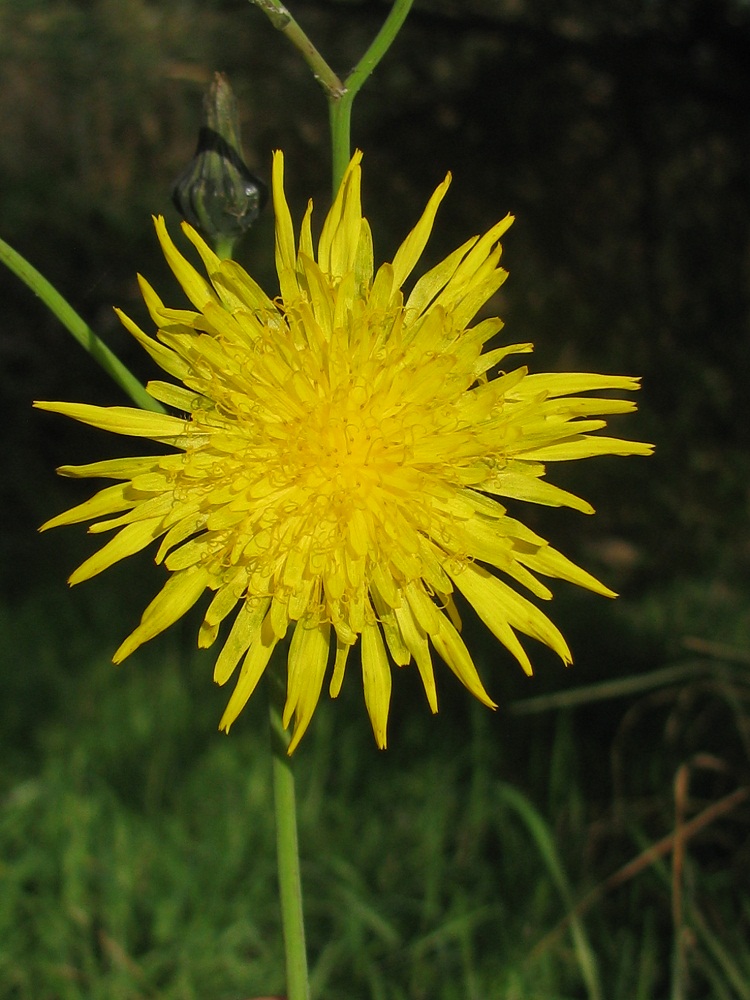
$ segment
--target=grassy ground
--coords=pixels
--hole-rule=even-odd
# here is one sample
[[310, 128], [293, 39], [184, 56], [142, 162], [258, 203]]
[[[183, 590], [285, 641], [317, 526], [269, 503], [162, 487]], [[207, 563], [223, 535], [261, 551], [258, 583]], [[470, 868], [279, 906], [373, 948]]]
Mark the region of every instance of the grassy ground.
[[[442, 678], [443, 712], [431, 719], [408, 675], [399, 675], [388, 753], [375, 751], [353, 671], [338, 703], [322, 705], [297, 757], [302, 851], [314, 998], [387, 1000], [673, 1000], [750, 997], [750, 912], [740, 879], [747, 870], [748, 656], [738, 651], [750, 628], [738, 596], [684, 586], [680, 592], [617, 607], [608, 624], [622, 635], [678, 635], [711, 619], [726, 642], [721, 647], [700, 640], [665, 662], [632, 662], [621, 693], [609, 672], [605, 683], [580, 686], [593, 672], [584, 650], [578, 679], [546, 670], [532, 688], [487, 650], [483, 672], [508, 689], [506, 707], [491, 715]], [[229, 738], [215, 731], [225, 693], [211, 687], [210, 658], [192, 652], [188, 626], [118, 670], [107, 659], [127, 615], [106, 590], [72, 597], [53, 587], [28, 605], [6, 613], [2, 625], [2, 777], [0, 823], [0, 997], [9, 1000], [236, 1000], [283, 990], [263, 693], [257, 696]], [[612, 606], [561, 604], [565, 614]]]
[[[532, 526], [625, 595], [614, 603], [561, 590], [552, 612], [577, 656], [571, 672], [536, 653], [537, 677], [530, 683], [481, 633], [469, 634], [499, 713], [476, 706], [445, 671], [439, 682], [442, 711], [432, 719], [411, 673], [397, 675], [388, 753], [375, 751], [354, 668], [336, 705], [322, 704], [297, 756], [306, 909], [314, 1000], [750, 1000], [750, 798], [748, 459], [748, 133], [747, 9], [738, 2], [592, 5], [422, 1], [359, 104], [355, 141], [366, 150], [366, 203], [381, 260], [389, 255], [449, 167], [456, 178], [429, 251], [434, 261], [511, 209], [517, 216], [505, 250], [512, 277], [497, 306], [512, 341], [536, 340], [535, 370], [597, 370], [644, 375], [641, 410], [616, 430], [658, 444], [649, 461], [604, 460], [555, 470], [555, 481], [592, 500], [595, 519], [531, 510]], [[198, 656], [189, 623], [116, 669], [108, 660], [156, 586], [148, 558], [68, 594], [62, 580], [80, 560], [83, 531], [35, 536], [36, 525], [88, 495], [72, 482], [54, 483], [54, 466], [116, 455], [112, 442], [29, 409], [35, 397], [117, 404], [112, 387], [16, 279], [0, 272], [0, 386], [4, 418], [0, 567], [0, 1000], [243, 1000], [283, 989], [263, 694], [260, 690], [227, 739], [215, 729], [227, 696], [211, 684], [211, 656]], [[140, 269], [171, 304], [174, 291], [147, 220], [169, 208], [169, 188], [193, 154], [202, 89], [216, 68], [228, 71], [240, 99], [248, 164], [267, 180], [271, 149], [285, 148], [296, 218], [313, 192], [319, 219], [329, 191], [324, 102], [291, 49], [248, 4], [170, 0], [0, 0], [0, 229], [47, 275], [142, 378], [154, 377], [111, 313], [113, 302], [146, 321], [133, 273]], [[295, 4], [322, 50], [351, 67], [382, 22], [382, 3]], [[242, 260], [266, 288], [274, 288], [269, 212], [242, 248]]]

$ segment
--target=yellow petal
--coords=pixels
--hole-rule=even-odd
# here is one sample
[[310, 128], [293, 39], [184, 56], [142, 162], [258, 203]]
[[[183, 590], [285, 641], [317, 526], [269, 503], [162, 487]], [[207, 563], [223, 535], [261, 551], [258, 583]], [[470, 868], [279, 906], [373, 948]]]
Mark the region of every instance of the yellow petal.
[[620, 456], [637, 455], [649, 456], [654, 451], [654, 445], [644, 443], [597, 435], [595, 436], [574, 436], [547, 446], [527, 449], [519, 448], [516, 454], [535, 461], [567, 461], [603, 455], [616, 455]]
[[115, 312], [124, 326], [153, 359], [163, 370], [182, 381], [189, 373], [189, 368], [183, 359], [172, 350], [147, 335], [124, 313], [116, 307]]
[[[161, 523], [160, 531], [164, 531], [164, 524], [173, 507], [173, 498], [170, 493], [158, 493], [143, 499], [118, 517], [95, 522], [89, 526], [89, 533], [100, 533], [131, 524], [137, 521], [143, 521], [155, 519]], [[137, 490], [131, 485], [130, 494], [137, 495]], [[155, 475], [156, 479], [162, 478]]]
[[214, 681], [221, 686], [226, 682], [234, 671], [240, 659], [252, 644], [258, 641], [260, 630], [270, 602], [267, 598], [259, 600], [247, 600], [242, 604], [225, 643], [217, 659], [214, 670]]
[[343, 176], [339, 189], [323, 224], [318, 246], [318, 262], [324, 273], [338, 277], [353, 268], [360, 237], [361, 209], [360, 193], [361, 173], [360, 165], [362, 157], [361, 151], [355, 150]]
[[290, 755], [298, 744], [308, 726], [318, 702], [327, 665], [330, 645], [330, 623], [304, 619], [296, 624], [289, 648], [287, 698], [283, 714], [283, 726], [287, 728], [294, 713], [295, 719], [294, 732], [287, 751]]
[[154, 223], [158, 238], [167, 262], [191, 303], [200, 311], [210, 301], [216, 299], [209, 283], [188, 262], [178, 251], [167, 231], [163, 216], [154, 217]]
[[416, 662], [425, 691], [430, 708], [434, 715], [438, 710], [437, 694], [428, 640], [425, 632], [419, 628], [407, 604], [403, 603], [394, 612], [404, 643]]
[[451, 175], [450, 172], [432, 194], [420, 219], [396, 252], [392, 263], [394, 276], [394, 287], [400, 288], [419, 260], [431, 233], [438, 207], [446, 194], [451, 182]]
[[287, 270], [294, 271], [296, 262], [293, 225], [284, 190], [284, 156], [282, 151], [277, 151], [273, 155], [272, 178], [273, 201], [275, 222], [275, 252], [277, 273], [281, 276], [282, 271]]
[[410, 661], [411, 655], [403, 640], [393, 609], [384, 602], [376, 587], [371, 585], [370, 590], [373, 604], [386, 641], [387, 647], [393, 662], [399, 666], [406, 666]]
[[445, 286], [455, 272], [460, 262], [469, 250], [477, 241], [479, 237], [472, 237], [437, 265], [428, 271], [417, 280], [405, 304], [407, 310], [415, 309], [420, 314]]
[[[540, 640], [558, 654], [566, 665], [573, 661], [566, 642], [556, 626], [538, 609], [482, 567], [474, 564], [452, 575], [455, 583], [472, 605], [481, 619], [508, 648], [508, 626]], [[519, 656], [517, 648], [511, 649], [528, 674], [531, 669], [526, 655]]]
[[519, 555], [520, 559], [533, 570], [548, 576], [562, 579], [595, 592], [603, 596], [613, 598], [617, 596], [615, 592], [604, 585], [589, 573], [579, 567], [561, 553], [548, 545], [540, 548], [534, 553]]
[[128, 525], [99, 550], [80, 565], [70, 576], [69, 583], [75, 585], [98, 574], [118, 561], [143, 549], [162, 532], [162, 517], [156, 517]]
[[[533, 352], [533, 344], [529, 342], [510, 345], [489, 351], [481, 355], [474, 367], [474, 371], [477, 376], [484, 373], [502, 361], [508, 356], [513, 354]], [[493, 321], [487, 328], [490, 336], [503, 327], [496, 327]], [[479, 326], [483, 326], [488, 321], [484, 321], [471, 329], [473, 334]], [[486, 342], [483, 334], [482, 343]]]
[[371, 231], [368, 221], [363, 218], [360, 227], [359, 240], [357, 246], [354, 264], [354, 273], [359, 295], [364, 295], [372, 283], [374, 271], [374, 261], [373, 240]]
[[191, 242], [198, 252], [208, 275], [211, 276], [220, 269], [221, 264], [221, 260], [200, 235], [188, 222], [184, 221], [181, 224], [181, 228], [187, 239]]
[[233, 610], [240, 599], [237, 588], [230, 581], [219, 588], [216, 592], [209, 606], [206, 611], [204, 618], [205, 623], [210, 626], [218, 625]]
[[347, 172], [342, 185], [343, 197], [341, 207], [341, 216], [332, 237], [327, 268], [325, 262], [325, 257], [319, 258], [322, 266], [332, 277], [340, 277], [354, 270], [361, 239], [362, 220], [361, 207], [361, 170], [358, 165], [353, 165]]
[[265, 627], [265, 623], [260, 630], [260, 634], [248, 651], [243, 662], [239, 678], [218, 727], [228, 733], [233, 723], [252, 694], [267, 666], [278, 640], [270, 628]]
[[421, 583], [409, 583], [405, 589], [405, 594], [415, 619], [423, 630], [431, 636], [438, 633], [441, 628], [442, 614], [431, 599], [426, 593]]
[[566, 506], [587, 514], [594, 514], [594, 508], [586, 501], [565, 490], [551, 484], [540, 478], [540, 474], [534, 473], [527, 474], [522, 471], [523, 462], [510, 463], [512, 467], [501, 471], [494, 477], [481, 483], [481, 489], [500, 496], [523, 500], [549, 506]]
[[430, 636], [431, 641], [442, 658], [468, 690], [479, 700], [488, 707], [493, 709], [497, 707], [485, 690], [472, 659], [466, 647], [455, 628], [445, 617], [441, 615], [441, 628], [438, 634]]
[[[75, 478], [100, 478], [129, 479], [142, 473], [163, 467], [163, 463], [167, 460], [167, 456], [156, 457], [151, 456], [137, 458], [130, 457], [108, 460], [82, 465], [71, 465], [59, 467], [57, 471], [60, 475]], [[169, 458], [179, 458], [179, 456], [169, 456]]]
[[93, 519], [134, 506], [134, 501], [124, 499], [124, 491], [128, 488], [126, 484], [116, 484], [97, 493], [90, 499], [46, 521], [38, 530], [43, 531], [53, 527], [71, 524]]
[[507, 215], [480, 237], [458, 266], [443, 295], [439, 296], [438, 301], [448, 303], [464, 297], [467, 286], [472, 285], [479, 269], [492, 252], [498, 241], [514, 221], [514, 216]]
[[104, 407], [89, 404], [60, 402], [35, 401], [34, 406], [43, 410], [63, 414], [86, 424], [115, 433], [133, 436], [154, 438], [160, 440], [179, 437], [185, 434], [186, 420], [155, 412], [122, 406]]
[[362, 633], [361, 645], [362, 669], [365, 702], [377, 744], [380, 749], [385, 749], [387, 744], [387, 724], [392, 684], [391, 671], [380, 630], [376, 622], [366, 621]]
[[177, 409], [189, 412], [197, 408], [199, 402], [203, 397], [199, 396], [195, 391], [161, 381], [156, 380], [147, 382], [146, 388], [148, 393], [154, 398]]
[[172, 575], [155, 599], [145, 609], [140, 624], [120, 646], [113, 656], [113, 662], [120, 663], [136, 649], [166, 629], [181, 617], [194, 605], [206, 588], [209, 577], [207, 571], [201, 567], [195, 567], [183, 572]]
[[313, 202], [309, 199], [301, 226], [299, 246], [299, 256], [305, 256], [310, 259], [314, 259], [314, 251], [311, 228], [311, 220], [313, 209]]
[[588, 373], [566, 373], [538, 373], [528, 376], [524, 388], [534, 394], [542, 390], [556, 396], [562, 396], [586, 391], [612, 389], [628, 391], [636, 391], [640, 389], [641, 379], [628, 376], [603, 375]]
[[239, 264], [231, 260], [225, 260], [220, 263], [220, 270], [212, 275], [214, 285], [219, 293], [223, 304], [226, 309], [239, 310], [246, 309], [252, 312], [259, 311], [276, 311], [275, 305], [258, 284]]
[[336, 641], [336, 650], [334, 666], [329, 689], [330, 698], [337, 698], [340, 692], [343, 681], [348, 655], [352, 645], [342, 642], [337, 634]]

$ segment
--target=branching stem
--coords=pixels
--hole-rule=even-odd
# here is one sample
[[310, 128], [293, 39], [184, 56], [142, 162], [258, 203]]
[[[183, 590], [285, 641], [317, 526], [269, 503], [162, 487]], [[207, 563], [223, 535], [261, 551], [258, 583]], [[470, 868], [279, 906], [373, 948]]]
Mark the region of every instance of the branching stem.
[[328, 101], [332, 149], [332, 187], [335, 196], [351, 155], [351, 125], [352, 105], [355, 97], [393, 43], [411, 8], [414, 0], [395, 0], [378, 34], [343, 83], [319, 52], [280, 0], [251, 0], [267, 15], [273, 26], [286, 35], [299, 51], [312, 70], [315, 78], [323, 88]]

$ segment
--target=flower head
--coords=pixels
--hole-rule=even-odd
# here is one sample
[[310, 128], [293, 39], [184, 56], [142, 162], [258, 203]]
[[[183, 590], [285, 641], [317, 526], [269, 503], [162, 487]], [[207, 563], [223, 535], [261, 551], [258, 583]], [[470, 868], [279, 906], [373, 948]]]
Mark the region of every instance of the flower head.
[[310, 722], [329, 668], [331, 696], [339, 694], [349, 653], [359, 643], [365, 701], [378, 746], [385, 747], [393, 665], [416, 664], [432, 711], [438, 711], [432, 649], [477, 699], [494, 708], [463, 641], [455, 595], [462, 595], [528, 674], [532, 667], [517, 633], [542, 641], [570, 663], [569, 649], [559, 630], [517, 587], [544, 601], [552, 595], [539, 576], [563, 579], [607, 596], [613, 593], [509, 514], [497, 497], [593, 512], [588, 503], [544, 480], [546, 462], [610, 454], [649, 454], [652, 446], [599, 435], [604, 415], [634, 410], [632, 402], [581, 394], [595, 390], [636, 390], [635, 378], [587, 374], [528, 374], [526, 367], [497, 371], [508, 355], [531, 352], [531, 343], [484, 349], [503, 324], [498, 318], [471, 321], [504, 280], [499, 239], [513, 220], [508, 216], [480, 237], [473, 237], [403, 291], [427, 241], [450, 176], [433, 193], [421, 218], [390, 261], [374, 270], [371, 232], [360, 203], [361, 154], [355, 153], [314, 248], [309, 203], [296, 241], [283, 187], [284, 156], [277, 152], [272, 173], [280, 297], [271, 300], [236, 262], [219, 259], [188, 224], [182, 228], [202, 260], [208, 280], [179, 253], [160, 218], [155, 225], [165, 256], [194, 308], [169, 309], [142, 278], [142, 293], [158, 331], [154, 339], [121, 314], [126, 327], [175, 382], [151, 381], [150, 394], [182, 415], [70, 403], [36, 404], [103, 429], [162, 442], [173, 449], [163, 456], [118, 459], [59, 469], [64, 476], [108, 478], [117, 482], [42, 527], [92, 520], [91, 532], [115, 531], [113, 537], [74, 572], [69, 581], [77, 584], [158, 540], [156, 559], [171, 575], [113, 658], [117, 663], [180, 618], [207, 590], [212, 593], [197, 640], [207, 648], [223, 633], [214, 679], [222, 685], [240, 668], [220, 726], [228, 730], [254, 690], [276, 645], [290, 632], [285, 726], [294, 721], [291, 753]]

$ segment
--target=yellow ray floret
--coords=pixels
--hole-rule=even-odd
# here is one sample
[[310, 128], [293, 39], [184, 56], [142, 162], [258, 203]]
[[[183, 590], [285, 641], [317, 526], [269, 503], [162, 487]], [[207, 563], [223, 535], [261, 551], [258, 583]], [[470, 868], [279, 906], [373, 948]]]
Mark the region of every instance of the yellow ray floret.
[[497, 371], [509, 355], [532, 351], [528, 343], [485, 349], [503, 325], [497, 318], [469, 324], [505, 279], [499, 239], [513, 220], [508, 216], [417, 279], [407, 297], [402, 288], [418, 264], [451, 179], [447, 176], [392, 259], [375, 269], [370, 227], [361, 210], [361, 153], [355, 153], [314, 246], [309, 204], [297, 238], [284, 192], [284, 158], [277, 152], [272, 170], [280, 296], [271, 299], [237, 263], [220, 260], [189, 225], [182, 228], [199, 256], [203, 272], [188, 262], [157, 218], [156, 231], [167, 261], [194, 309], [169, 309], [142, 278], [143, 297], [158, 331], [152, 338], [123, 314], [122, 322], [160, 367], [180, 383], [154, 380], [147, 391], [180, 414], [172, 416], [127, 408], [44, 402], [35, 405], [114, 433], [152, 439], [171, 447], [167, 454], [63, 467], [61, 475], [116, 480], [89, 500], [46, 522], [44, 529], [89, 520], [91, 533], [110, 532], [110, 539], [71, 575], [71, 584], [85, 580], [156, 541], [156, 559], [170, 575], [114, 658], [118, 662], [183, 616], [208, 591], [211, 595], [197, 641], [205, 648], [220, 640], [214, 678], [221, 685], [238, 676], [220, 725], [228, 731], [259, 682], [275, 649], [288, 636], [285, 726], [293, 725], [291, 753], [311, 721], [327, 675], [332, 698], [339, 693], [352, 649], [360, 659], [365, 702], [378, 746], [385, 747], [393, 668], [415, 662], [432, 712], [438, 708], [433, 649], [474, 697], [494, 708], [463, 639], [456, 595], [466, 602], [529, 674], [533, 667], [518, 635], [535, 638], [570, 663], [569, 646], [549, 618], [516, 587], [543, 601], [553, 596], [542, 578], [558, 578], [612, 597], [612, 592], [508, 513], [504, 503], [522, 501], [594, 512], [586, 501], [545, 481], [546, 463], [604, 454], [649, 455], [652, 446], [600, 435], [607, 415], [632, 410], [632, 402], [591, 393], [638, 389], [637, 378], [588, 374], [529, 374], [526, 367]]

